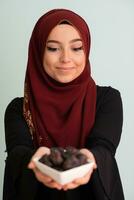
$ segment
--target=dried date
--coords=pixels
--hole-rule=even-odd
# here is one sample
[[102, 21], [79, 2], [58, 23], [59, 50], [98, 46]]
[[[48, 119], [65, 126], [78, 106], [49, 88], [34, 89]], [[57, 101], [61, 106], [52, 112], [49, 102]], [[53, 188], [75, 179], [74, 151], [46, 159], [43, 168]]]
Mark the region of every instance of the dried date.
[[61, 147], [54, 147], [50, 149], [50, 153], [49, 155], [47, 154], [43, 155], [39, 160], [41, 162], [51, 167], [60, 171], [62, 171], [70, 169], [87, 163], [87, 157], [83, 154], [80, 151], [80, 150], [70, 146], [69, 146], [65, 148], [65, 149]]

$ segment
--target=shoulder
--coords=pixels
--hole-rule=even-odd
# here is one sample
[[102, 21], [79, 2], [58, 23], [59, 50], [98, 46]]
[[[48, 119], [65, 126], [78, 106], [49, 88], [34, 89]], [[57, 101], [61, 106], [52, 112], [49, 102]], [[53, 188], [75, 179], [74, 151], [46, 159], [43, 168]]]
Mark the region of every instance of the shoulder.
[[17, 97], [15, 98], [9, 102], [8, 106], [7, 104], [6, 112], [9, 112], [13, 110], [16, 111], [21, 112], [23, 108], [23, 97]]
[[120, 96], [120, 91], [110, 86], [98, 86], [97, 84], [97, 98], [105, 97], [106, 96], [110, 96], [108, 95], [112, 96], [116, 96], [114, 95], [119, 96]]
[[112, 107], [119, 106], [119, 105], [122, 106], [122, 101], [120, 91], [110, 86], [98, 86], [97, 84], [97, 108], [104, 105], [109, 105], [112, 109]]

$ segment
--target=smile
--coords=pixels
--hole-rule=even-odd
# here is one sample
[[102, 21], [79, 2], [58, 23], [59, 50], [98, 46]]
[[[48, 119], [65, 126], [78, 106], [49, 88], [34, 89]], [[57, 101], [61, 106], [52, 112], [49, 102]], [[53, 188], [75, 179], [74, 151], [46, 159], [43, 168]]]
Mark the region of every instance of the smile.
[[57, 67], [58, 70], [68, 71], [69, 70], [73, 70], [75, 68], [73, 67]]

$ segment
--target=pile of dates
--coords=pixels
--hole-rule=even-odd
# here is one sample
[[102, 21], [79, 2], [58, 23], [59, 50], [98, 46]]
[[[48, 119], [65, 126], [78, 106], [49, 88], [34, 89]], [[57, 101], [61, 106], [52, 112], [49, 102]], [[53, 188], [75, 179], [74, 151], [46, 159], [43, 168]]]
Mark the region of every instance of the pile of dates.
[[48, 166], [58, 170], [60, 171], [64, 171], [87, 163], [87, 159], [86, 155], [82, 154], [79, 150], [73, 147], [69, 146], [65, 148], [59, 147], [54, 147], [50, 149], [50, 154], [46, 154], [42, 156], [39, 160], [39, 161]]

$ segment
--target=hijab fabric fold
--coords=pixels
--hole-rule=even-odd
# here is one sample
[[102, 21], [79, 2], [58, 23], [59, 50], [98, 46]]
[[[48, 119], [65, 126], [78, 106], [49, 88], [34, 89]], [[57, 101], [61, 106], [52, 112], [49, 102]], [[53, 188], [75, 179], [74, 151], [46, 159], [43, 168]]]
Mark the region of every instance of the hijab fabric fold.
[[[25, 89], [24, 94], [23, 113], [24, 117], [29, 127], [34, 143], [36, 147], [43, 146], [51, 147], [54, 146], [59, 146], [64, 147], [69, 146], [73, 146], [77, 148], [81, 148], [84, 147], [85, 142], [90, 133], [94, 123], [95, 118], [96, 106], [96, 85], [94, 81], [91, 76], [90, 65], [88, 58], [90, 49], [90, 35], [88, 27], [85, 21], [78, 15], [72, 11], [64, 9], [55, 9], [48, 12], [39, 19], [36, 24], [32, 33], [31, 40], [30, 38], [27, 68], [25, 80]], [[72, 81], [68, 83], [61, 83], [55, 80], [46, 73], [43, 67], [43, 56], [46, 42], [49, 34], [54, 27], [62, 21], [67, 21], [78, 30], [82, 40], [86, 56], [86, 64], [83, 72], [77, 78]]]

